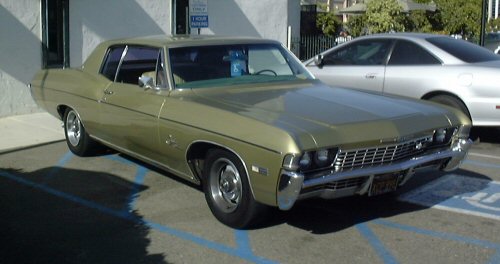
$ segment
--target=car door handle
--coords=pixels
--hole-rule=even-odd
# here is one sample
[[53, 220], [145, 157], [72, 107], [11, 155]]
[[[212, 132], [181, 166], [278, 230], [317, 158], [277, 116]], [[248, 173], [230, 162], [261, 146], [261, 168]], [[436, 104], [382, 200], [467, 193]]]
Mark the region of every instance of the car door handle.
[[104, 89], [104, 94], [107, 95], [112, 95], [114, 92], [113, 91], [105, 90]]
[[375, 73], [367, 73], [365, 76], [366, 79], [375, 79], [377, 74]]

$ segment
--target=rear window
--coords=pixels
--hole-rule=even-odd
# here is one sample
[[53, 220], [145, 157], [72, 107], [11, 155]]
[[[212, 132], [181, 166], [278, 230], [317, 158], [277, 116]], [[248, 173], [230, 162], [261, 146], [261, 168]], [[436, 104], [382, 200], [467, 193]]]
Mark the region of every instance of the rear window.
[[438, 47], [461, 60], [468, 63], [485, 62], [487, 61], [500, 60], [500, 56], [499, 56], [488, 50], [475, 44], [463, 40], [459, 40], [448, 37], [429, 37], [427, 41]]

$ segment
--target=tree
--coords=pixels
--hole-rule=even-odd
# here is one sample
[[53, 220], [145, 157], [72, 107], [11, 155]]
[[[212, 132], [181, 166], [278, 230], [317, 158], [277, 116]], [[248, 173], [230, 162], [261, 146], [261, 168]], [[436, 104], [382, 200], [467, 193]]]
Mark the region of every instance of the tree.
[[486, 28], [487, 32], [496, 32], [500, 31], [500, 18], [495, 18], [497, 19], [492, 19], [488, 21]]
[[328, 36], [333, 36], [338, 30], [342, 25], [342, 23], [338, 17], [332, 12], [321, 12], [317, 14], [317, 16], [316, 25], [318, 29], [320, 29], [323, 33], [324, 34]]
[[363, 13], [363, 15], [353, 15], [349, 16], [349, 19], [345, 26], [348, 31], [353, 37], [357, 37], [363, 35], [365, 32], [366, 27], [365, 23], [366, 19], [366, 17]]
[[367, 1], [366, 6], [366, 25], [370, 33], [378, 33], [394, 31], [404, 31], [404, 21], [405, 17], [402, 11], [402, 7], [397, 0], [374, 0], [372, 1]]
[[407, 31], [420, 32], [424, 32], [428, 33], [433, 32], [433, 26], [427, 13], [423, 10], [414, 10], [416, 11], [411, 11], [406, 18], [405, 25], [405, 30]]
[[469, 39], [477, 38], [480, 36], [481, 20], [481, 12], [482, 0], [435, 0], [438, 9], [441, 17], [441, 21], [443, 26], [443, 30], [449, 34], [461, 34], [464, 38]]

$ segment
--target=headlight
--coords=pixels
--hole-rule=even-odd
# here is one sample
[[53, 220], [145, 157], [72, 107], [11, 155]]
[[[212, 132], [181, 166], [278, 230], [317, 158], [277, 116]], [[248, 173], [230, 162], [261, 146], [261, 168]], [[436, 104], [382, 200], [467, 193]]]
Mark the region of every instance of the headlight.
[[309, 151], [305, 152], [301, 155], [291, 154], [286, 155], [284, 159], [283, 166], [286, 169], [294, 171], [298, 170], [299, 171], [304, 172], [325, 169], [333, 167], [334, 162], [340, 148], [330, 148], [328, 149], [322, 149], [315, 151]]
[[311, 154], [308, 152], [306, 152], [302, 157], [299, 162], [299, 166], [300, 170], [306, 170], [310, 167], [312, 162], [311, 158]]
[[455, 136], [458, 130], [456, 127], [450, 127], [448, 128], [444, 128], [436, 129], [434, 132], [433, 136], [432, 145], [436, 146], [449, 144], [450, 143], [453, 136]]
[[327, 149], [317, 150], [314, 156], [314, 162], [317, 167], [323, 167], [330, 166], [333, 162], [333, 157], [332, 152]]

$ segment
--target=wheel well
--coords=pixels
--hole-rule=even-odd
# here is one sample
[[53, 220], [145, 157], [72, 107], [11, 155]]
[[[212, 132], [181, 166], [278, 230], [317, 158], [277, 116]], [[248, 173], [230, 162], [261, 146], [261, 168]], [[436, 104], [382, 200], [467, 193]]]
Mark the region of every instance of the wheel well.
[[234, 151], [219, 145], [215, 143], [207, 142], [196, 142], [191, 145], [187, 151], [186, 158], [191, 169], [196, 177], [200, 180], [202, 180], [203, 176], [204, 161], [205, 161], [208, 152], [213, 149], [220, 149], [228, 151], [234, 154], [239, 157]]
[[57, 107], [57, 111], [59, 115], [61, 120], [63, 120], [64, 115], [66, 111], [69, 107], [65, 105], [60, 105]]
[[437, 96], [443, 95], [445, 96], [449, 96], [456, 99], [457, 100], [463, 104], [463, 106], [465, 106], [467, 112], [465, 114], [469, 116], [469, 118], [471, 117], [470, 112], [467, 106], [461, 98], [456, 95], [452, 93], [441, 91], [435, 91], [424, 95], [421, 99], [425, 100], [429, 100], [434, 97]]

